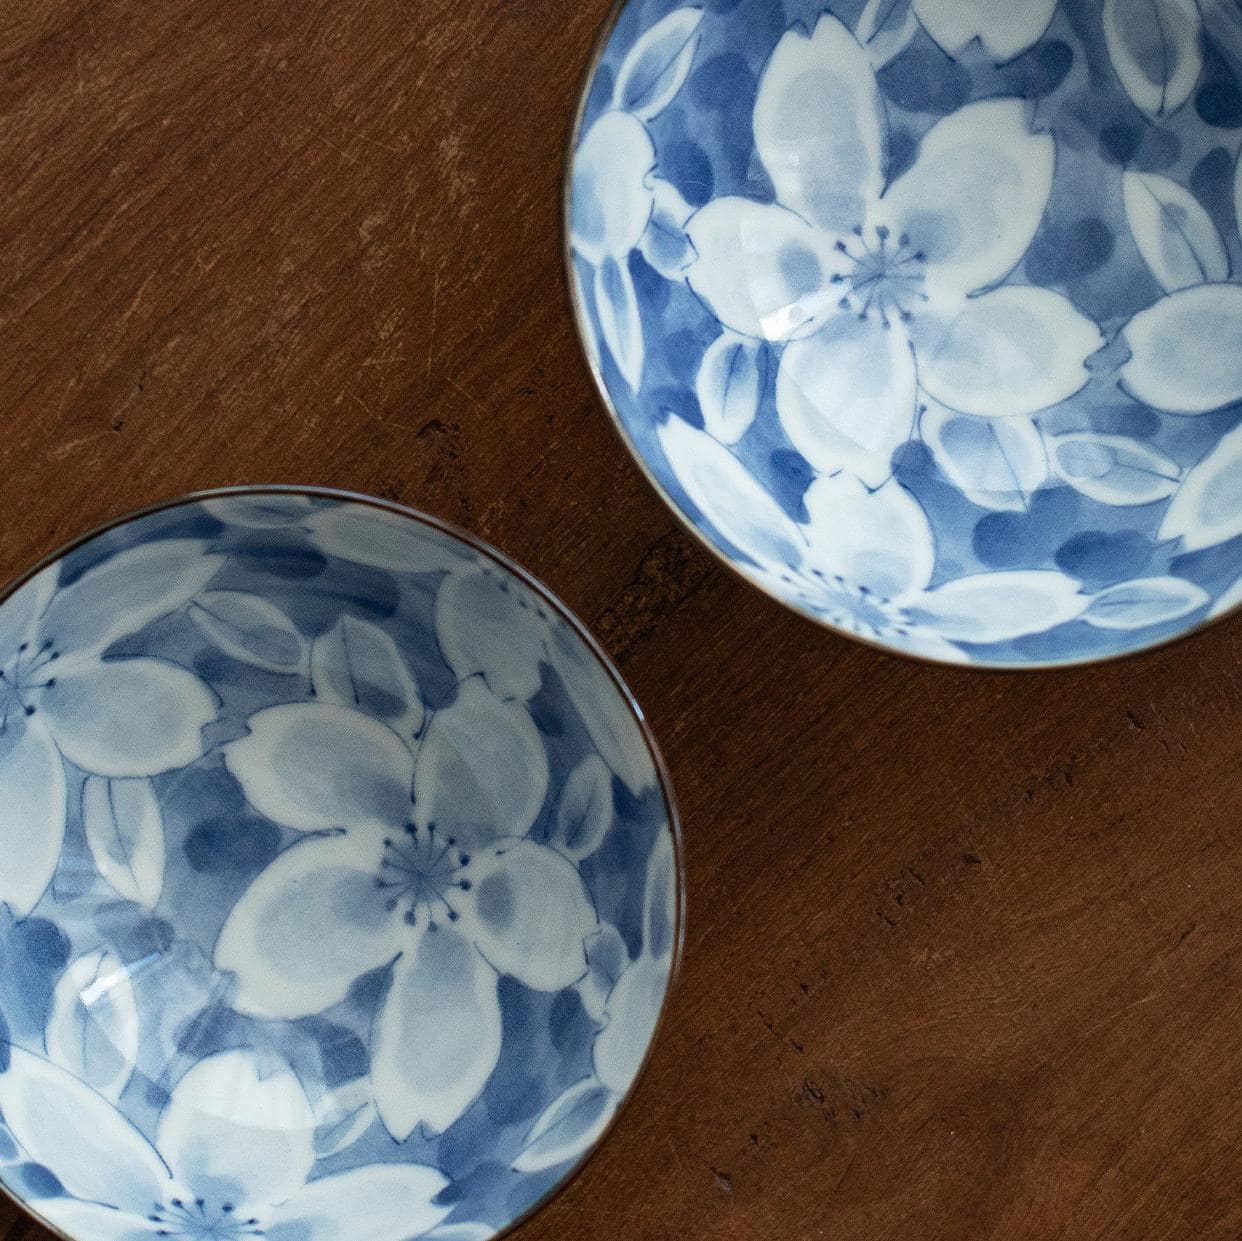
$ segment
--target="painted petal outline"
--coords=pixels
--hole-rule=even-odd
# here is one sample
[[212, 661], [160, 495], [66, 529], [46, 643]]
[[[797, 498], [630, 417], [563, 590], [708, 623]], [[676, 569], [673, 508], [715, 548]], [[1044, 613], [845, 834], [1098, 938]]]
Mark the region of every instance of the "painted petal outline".
[[5, 792], [0, 801], [0, 900], [7, 904], [18, 919], [28, 916], [53, 878], [62, 848], [66, 824], [67, 788], [61, 754], [37, 717], [10, 721], [7, 729], [10, 737], [17, 733], [17, 740], [0, 748], [0, 776]]
[[920, 417], [920, 433], [942, 473], [974, 503], [996, 511], [1027, 511], [1031, 495], [1048, 477], [1048, 458], [1040, 432], [1029, 417], [981, 418], [948, 409], [937, 402], [929, 405]]
[[656, 431], [660, 446], [680, 486], [721, 537], [761, 567], [788, 566], [801, 562], [803, 539], [796, 525], [728, 449], [675, 415]]
[[202, 730], [217, 717], [217, 698], [198, 677], [178, 665], [154, 658], [127, 658], [102, 661], [84, 660], [75, 667], [59, 672], [42, 692], [38, 707], [64, 756], [84, 770], [114, 777], [147, 777], [194, 762], [204, 751]]
[[810, 36], [797, 26], [781, 37], [762, 74], [754, 111], [754, 132], [757, 151], [774, 184], [778, 199], [816, 226], [842, 235], [864, 223], [882, 188], [883, 153], [887, 137], [886, 114], [869, 57], [838, 18], [822, 14]]
[[1230, 265], [1223, 241], [1209, 215], [1190, 191], [1169, 178], [1158, 174], [1130, 171], [1123, 174], [1123, 200], [1132, 235], [1147, 265], [1167, 293], [1202, 283], [1223, 281], [1229, 277]]
[[1166, 116], [1177, 110], [1189, 96], [1197, 81], [1202, 67], [1199, 39], [1201, 22], [1197, 7], [1177, 0], [1103, 0], [1103, 29], [1106, 45], [1116, 73], [1136, 106], [1153, 118]]
[[683, 7], [670, 13], [643, 33], [627, 54], [618, 71], [614, 92], [614, 106], [647, 121], [653, 120], [667, 107], [688, 77], [699, 42], [699, 28], [704, 12], [703, 8]]
[[924, 618], [936, 632], [947, 639], [982, 644], [1006, 641], [1031, 634], [1044, 632], [1081, 616], [1090, 602], [1080, 591], [1078, 582], [1058, 572], [1046, 570], [1019, 570], [981, 574], [960, 578], [923, 595], [912, 611]]
[[1121, 332], [1132, 356], [1119, 370], [1124, 389], [1139, 400], [1161, 411], [1184, 414], [1205, 413], [1242, 398], [1242, 286], [1231, 284], [1207, 284], [1184, 289], [1168, 295], [1134, 316]]
[[414, 820], [424, 829], [433, 824], [447, 836], [453, 836], [467, 848], [477, 848], [501, 837], [523, 837], [534, 823], [547, 793], [549, 776], [546, 752], [540, 735], [524, 705], [497, 698], [478, 676], [461, 683], [456, 701], [433, 716], [422, 741], [415, 770]]
[[314, 1115], [300, 1082], [287, 1066], [269, 1069], [251, 1052], [231, 1051], [209, 1056], [193, 1065], [174, 1087], [160, 1118], [156, 1143], [178, 1182], [205, 1196], [230, 1199], [241, 1205], [265, 1206], [286, 1201], [303, 1187], [314, 1163], [313, 1137]]
[[1159, 539], [1182, 538], [1184, 551], [1194, 551], [1219, 544], [1242, 534], [1242, 488], [1238, 485], [1242, 474], [1242, 426], [1238, 426], [1223, 437], [1212, 451], [1188, 473], [1171, 501], [1158, 534]]
[[584, 942], [599, 926], [595, 910], [575, 865], [554, 850], [530, 840], [504, 840], [496, 843], [475, 858], [471, 871], [473, 886], [462, 912], [462, 931], [471, 935], [477, 948], [498, 973], [512, 975], [529, 988], [553, 993], [574, 984], [587, 970]]
[[[498, 1063], [503, 1035], [496, 974], [467, 939], [447, 925], [423, 931], [394, 968], [392, 984], [374, 1026], [372, 1037], [372, 1082], [381, 1119], [393, 1138], [402, 1142], [420, 1123], [438, 1134], [458, 1119], [478, 1096]], [[421, 1049], [418, 1058], [409, 1056], [411, 1046]]]
[[885, 331], [878, 322], [841, 314], [816, 336], [787, 345], [781, 359], [776, 382], [776, 408], [781, 424], [796, 449], [821, 473], [848, 470], [873, 487], [878, 487], [892, 474], [892, 454], [913, 435], [916, 405], [916, 362], [905, 333], [894, 328]]
[[873, 492], [849, 473], [819, 477], [806, 491], [804, 502], [811, 520], [807, 530], [810, 547], [807, 560], [829, 576], [838, 575], [853, 586], [861, 586], [889, 599], [923, 591], [931, 579], [935, 561], [935, 543], [929, 520], [915, 497], [892, 478]]
[[222, 556], [205, 554], [205, 544], [197, 540], [175, 539], [147, 543], [113, 555], [55, 594], [48, 606], [39, 628], [44, 638], [54, 643], [62, 652], [101, 653], [117, 639], [136, 633], [151, 621], [178, 608], [203, 590], [223, 562]]
[[690, 288], [725, 327], [741, 335], [778, 341], [806, 337], [819, 329], [836, 310], [840, 295], [829, 281], [849, 264], [832, 248], [835, 240], [783, 206], [737, 197], [721, 197], [710, 202], [690, 218], [685, 229], [696, 254], [685, 275]]
[[915, 339], [920, 383], [939, 403], [963, 413], [989, 417], [1026, 415], [1064, 401], [1080, 390], [1090, 378], [1084, 362], [1105, 343], [1097, 325], [1079, 312], [1068, 299], [1055, 292], [1035, 287], [1005, 287], [968, 300], [960, 312], [946, 323], [931, 329], [921, 322]]
[[309, 1241], [380, 1241], [400, 1237], [422, 1237], [452, 1213], [455, 1205], [437, 1206], [434, 1201], [450, 1182], [435, 1168], [404, 1163], [366, 1166], [320, 1178], [307, 1185], [293, 1199], [273, 1213], [268, 1232], [282, 1238], [287, 1228], [291, 1236], [304, 1237]]
[[0, 1108], [10, 1129], [31, 1158], [52, 1170], [72, 1195], [145, 1215], [154, 1201], [160, 1201], [171, 1182], [168, 1169], [154, 1148], [114, 1106], [72, 1074], [44, 1059], [16, 1047], [9, 1047], [9, 1069], [0, 1074]]
[[248, 718], [248, 734], [222, 747], [226, 767], [241, 786], [252, 807], [275, 822], [302, 831], [315, 831], [366, 823], [394, 826], [404, 822], [414, 768], [413, 754], [390, 728], [351, 708], [314, 702], [267, 707]]
[[886, 192], [879, 213], [897, 236], [908, 236], [912, 245], [926, 256], [927, 286], [934, 291], [969, 293], [1000, 280], [1016, 266], [1031, 244], [1051, 192], [1056, 149], [1051, 135], [1028, 130], [1024, 103], [1019, 99], [999, 98], [969, 104], [936, 123], [923, 139], [914, 164]]
[[656, 162], [655, 148], [645, 127], [634, 117], [615, 109], [602, 115], [585, 134], [574, 156], [571, 240], [574, 249], [596, 268], [608, 257], [621, 258], [638, 245], [652, 215], [655, 196], [647, 180]]
[[935, 42], [951, 57], [958, 57], [975, 38], [979, 39], [990, 58], [999, 63], [1010, 61], [1038, 42], [1048, 28], [1055, 10], [1057, 0], [1023, 0], [1020, 4], [997, 5], [989, 0], [913, 0], [913, 7], [924, 27]]
[[1119, 583], [1096, 594], [1082, 617], [1087, 623], [1099, 628], [1114, 630], [1132, 630], [1171, 622], [1187, 616], [1210, 603], [1210, 595], [1194, 583], [1172, 576], [1137, 579]]
[[399, 916], [384, 908], [383, 893], [376, 888], [384, 846], [377, 832], [355, 831], [345, 835], [301, 839], [280, 855], [255, 879], [231, 911], [221, 931], [214, 953], [216, 968], [236, 974], [240, 988], [233, 1004], [241, 1012], [283, 1019], [299, 1017], [319, 1012], [344, 998], [353, 982], [361, 975], [390, 961], [402, 950]]

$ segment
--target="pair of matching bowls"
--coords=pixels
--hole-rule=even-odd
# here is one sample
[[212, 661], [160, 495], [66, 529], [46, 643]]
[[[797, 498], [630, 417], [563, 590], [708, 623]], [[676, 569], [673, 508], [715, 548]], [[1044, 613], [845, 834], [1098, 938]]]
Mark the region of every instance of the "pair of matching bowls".
[[[509, 1230], [566, 1182], [612, 1125], [649, 1052], [680, 957], [684, 896], [679, 829], [668, 777], [639, 710], [604, 653], [558, 601], [499, 553], [429, 517], [369, 498], [310, 488], [259, 487], [193, 495], [117, 521], [61, 550], [9, 588], [0, 616], [0, 1183], [48, 1226], [71, 1240], [485, 1241]], [[575, 311], [594, 374], [626, 444], [673, 510], [714, 553], [762, 590], [825, 626], [890, 651], [956, 665], [1042, 669], [1129, 654], [1179, 637], [1242, 603], [1242, 256], [1239, 232], [1242, 22], [1228, 7], [1139, 0], [859, 0], [837, 3], [629, 0], [605, 32], [580, 105], [566, 187], [567, 260]]]

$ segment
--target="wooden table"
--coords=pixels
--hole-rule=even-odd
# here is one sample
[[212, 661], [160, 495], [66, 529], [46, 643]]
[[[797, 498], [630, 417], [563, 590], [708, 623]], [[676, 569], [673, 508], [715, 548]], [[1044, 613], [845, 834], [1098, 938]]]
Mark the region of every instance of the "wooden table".
[[[971, 674], [914, 665], [829, 636], [744, 587], [691, 542], [641, 479], [598, 406], [574, 335], [563, 285], [558, 215], [566, 129], [606, 0], [558, 4], [476, 0], [38, 0], [0, 13], [1, 574], [7, 577], [86, 526], [187, 489], [251, 481], [315, 482], [374, 492], [467, 525], [529, 567], [584, 618], [619, 663], [661, 738], [685, 815], [691, 914], [683, 979], [652, 1067], [612, 1139], [567, 1192], [520, 1233], [521, 1241], [671, 1241], [1224, 1240], [1242, 1234], [1242, 930], [1239, 729], [1242, 718], [1242, 621], [1141, 659], [1057, 675]], [[0, 1236], [15, 1241], [46, 1235], [0, 1203]]]

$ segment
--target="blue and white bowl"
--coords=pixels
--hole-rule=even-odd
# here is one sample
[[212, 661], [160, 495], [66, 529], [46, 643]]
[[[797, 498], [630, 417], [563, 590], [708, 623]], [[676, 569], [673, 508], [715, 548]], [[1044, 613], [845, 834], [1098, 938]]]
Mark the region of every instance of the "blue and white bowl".
[[1242, 18], [1235, 4], [1178, 0], [714, 0], [700, 7], [671, 0], [633, 0], [616, 10], [585, 89], [567, 186], [568, 257], [578, 320], [596, 377], [624, 437], [658, 490], [711, 549], [760, 588], [826, 626], [895, 651], [956, 664], [1038, 667], [1101, 659], [1156, 645], [1230, 611], [1242, 601], [1242, 177]]
[[555, 1190], [598, 1143], [634, 1083], [656, 1028], [682, 942], [679, 836], [669, 786], [651, 737], [614, 669], [563, 606], [499, 555], [430, 519], [382, 502], [319, 490], [259, 488], [192, 496], [123, 520], [76, 543], [28, 575], [0, 601], [0, 1184], [50, 1227], [75, 1241], [131, 1241], [152, 1236], [197, 1241], [478, 1241], [498, 1235]]

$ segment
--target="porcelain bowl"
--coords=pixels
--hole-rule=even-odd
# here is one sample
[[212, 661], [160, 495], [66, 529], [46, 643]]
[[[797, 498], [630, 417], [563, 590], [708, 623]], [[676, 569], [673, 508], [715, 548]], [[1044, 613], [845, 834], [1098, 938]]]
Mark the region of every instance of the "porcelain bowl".
[[0, 1184], [47, 1225], [73, 1241], [269, 1239], [273, 1241], [479, 1241], [499, 1235], [556, 1190], [598, 1143], [633, 1086], [655, 1031], [681, 946], [680, 850], [674, 807], [660, 760], [636, 706], [599, 649], [557, 601], [500, 555], [431, 519], [380, 501], [321, 490], [258, 488], [191, 496], [122, 520], [75, 543], [28, 574], [0, 601]]
[[597, 380], [622, 436], [662, 496], [717, 556], [763, 590], [827, 627], [893, 651], [955, 664], [1042, 668], [1121, 655], [1167, 641], [1233, 609], [1242, 599], [1242, 245], [1238, 227], [1242, 22], [1235, 7], [1170, 0], [882, 1], [719, 0], [697, 7], [666, 0], [631, 0], [613, 12], [583, 94], [567, 181], [567, 248], [577, 320]]

